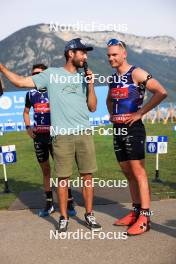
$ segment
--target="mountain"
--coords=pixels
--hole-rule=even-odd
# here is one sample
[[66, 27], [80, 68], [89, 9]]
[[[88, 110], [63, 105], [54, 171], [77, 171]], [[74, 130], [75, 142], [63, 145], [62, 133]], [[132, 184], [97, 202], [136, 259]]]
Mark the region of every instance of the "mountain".
[[[106, 41], [111, 38], [116, 38], [120, 39], [126, 43], [128, 47], [128, 61], [132, 64], [139, 66], [148, 71], [166, 87], [169, 95], [166, 101], [176, 101], [176, 76], [175, 72], [176, 64], [176, 40], [168, 36], [144, 37], [110, 31], [98, 32], [80, 32], [71, 30], [67, 31], [60, 30], [56, 31], [52, 30], [47, 24], [39, 24], [24, 28], [14, 33], [0, 42], [0, 61], [13, 71], [23, 75], [29, 75], [33, 64], [38, 63], [44, 63], [50, 66], [54, 66], [58, 67], [63, 65], [65, 61], [63, 53], [65, 42], [73, 38], [80, 37], [87, 42], [94, 46], [94, 51], [89, 54], [89, 67], [96, 73], [107, 76], [111, 74], [112, 70], [108, 63], [106, 53]], [[5, 80], [5, 83], [9, 90], [14, 90], [14, 87], [9, 82]]]

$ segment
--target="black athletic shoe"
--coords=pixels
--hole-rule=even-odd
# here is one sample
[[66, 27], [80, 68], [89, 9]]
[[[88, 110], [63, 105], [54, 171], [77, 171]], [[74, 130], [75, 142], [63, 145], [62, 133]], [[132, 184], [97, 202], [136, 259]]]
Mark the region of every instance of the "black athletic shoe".
[[56, 230], [58, 233], [67, 232], [68, 222], [69, 222], [68, 219], [65, 219], [64, 216], [60, 216], [59, 223], [58, 221], [58, 226]]
[[89, 228], [93, 231], [100, 231], [102, 228], [100, 224], [96, 222], [96, 219], [93, 213], [91, 212], [92, 213], [85, 214], [85, 218], [88, 229]]

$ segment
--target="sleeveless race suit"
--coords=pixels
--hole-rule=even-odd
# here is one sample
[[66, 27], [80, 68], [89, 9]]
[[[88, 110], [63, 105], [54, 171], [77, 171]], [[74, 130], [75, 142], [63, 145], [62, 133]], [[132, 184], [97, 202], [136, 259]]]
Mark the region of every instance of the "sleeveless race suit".
[[50, 152], [52, 156], [52, 146], [50, 134], [50, 110], [49, 105], [48, 94], [46, 90], [41, 91], [34, 89], [32, 90], [31, 90], [26, 94], [25, 107], [29, 108], [33, 107], [34, 113], [33, 117], [34, 119], [34, 132], [36, 136], [34, 139], [34, 145], [37, 158], [39, 162], [43, 162], [47, 160], [48, 160]]
[[[145, 129], [141, 119], [133, 124], [130, 128], [125, 122], [129, 114], [136, 112], [142, 107], [145, 91], [144, 86], [138, 86], [133, 82], [132, 75], [133, 70], [137, 68], [133, 65], [129, 70], [129, 71], [119, 77], [116, 73], [112, 75], [112, 82], [109, 87], [110, 89], [110, 94], [112, 102], [113, 108], [111, 117], [111, 121], [113, 122], [116, 133], [114, 133], [114, 148], [117, 160], [119, 161], [136, 160], [144, 159], [144, 150], [145, 138], [146, 134], [145, 133]], [[127, 134], [121, 133], [122, 128], [126, 128]], [[118, 133], [116, 132], [118, 128]]]

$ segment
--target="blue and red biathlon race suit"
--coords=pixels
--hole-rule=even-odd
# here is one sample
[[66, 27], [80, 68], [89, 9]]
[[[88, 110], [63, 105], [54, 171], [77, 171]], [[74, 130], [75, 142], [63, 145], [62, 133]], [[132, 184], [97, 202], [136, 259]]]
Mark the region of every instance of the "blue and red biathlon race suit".
[[112, 81], [109, 86], [110, 90], [110, 94], [113, 106], [111, 118], [112, 124], [113, 122], [114, 131], [123, 131], [122, 129], [126, 128], [126, 133], [120, 132], [122, 133], [114, 133], [114, 139], [113, 137], [114, 145], [114, 149], [116, 157], [119, 162], [130, 160], [139, 160], [144, 159], [145, 155], [144, 147], [145, 143], [145, 139], [146, 135], [144, 126], [142, 120], [138, 120], [130, 126], [127, 124], [125, 122], [131, 113], [137, 112], [142, 106], [145, 92], [145, 85], [136, 85], [132, 78], [132, 71], [137, 68], [133, 65], [129, 70], [129, 71], [124, 74], [120, 76], [116, 73], [112, 75]]
[[37, 158], [39, 162], [43, 162], [48, 160], [49, 156], [49, 152], [53, 157], [52, 146], [52, 141], [50, 135], [50, 110], [48, 96], [47, 90], [44, 88], [40, 90], [33, 89], [26, 93], [25, 107], [29, 108], [33, 107], [34, 113], [33, 117], [34, 119], [34, 132], [36, 136], [34, 139], [34, 146]]

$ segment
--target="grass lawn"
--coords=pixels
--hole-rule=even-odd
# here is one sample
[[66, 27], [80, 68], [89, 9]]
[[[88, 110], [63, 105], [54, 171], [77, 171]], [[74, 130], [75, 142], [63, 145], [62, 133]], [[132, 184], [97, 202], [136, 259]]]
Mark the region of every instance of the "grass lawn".
[[[32, 139], [30, 139], [26, 132], [10, 132], [12, 133], [7, 133], [0, 137], [0, 145], [6, 145], [15, 144], [17, 152], [17, 163], [7, 166], [7, 174], [10, 188], [13, 190], [13, 194], [6, 194], [0, 195], [0, 208], [8, 208], [11, 203], [15, 200], [19, 192], [27, 190], [35, 190], [38, 188], [42, 188], [42, 178], [40, 168], [36, 160], [35, 154], [34, 152]], [[175, 137], [172, 130], [173, 124], [169, 123], [165, 125], [161, 124], [146, 124], [147, 135], [164, 135], [168, 136], [168, 153], [160, 155], [159, 162], [160, 178], [165, 182], [161, 184], [151, 183], [155, 175], [155, 155], [151, 154], [146, 154], [146, 166], [151, 186], [152, 193], [157, 193], [160, 198], [169, 198], [171, 197], [176, 198], [176, 135]], [[95, 176], [103, 179], [125, 179], [116, 161], [113, 149], [111, 136], [101, 136], [96, 133], [95, 138], [98, 168], [99, 169]], [[4, 187], [3, 182], [3, 169], [0, 165], [0, 192], [2, 192]], [[77, 177], [78, 173], [76, 167], [74, 167], [73, 177]], [[52, 176], [54, 178], [54, 172]]]

